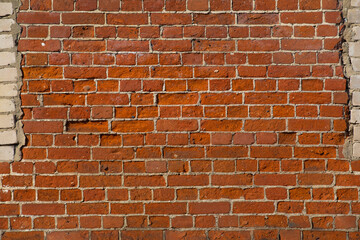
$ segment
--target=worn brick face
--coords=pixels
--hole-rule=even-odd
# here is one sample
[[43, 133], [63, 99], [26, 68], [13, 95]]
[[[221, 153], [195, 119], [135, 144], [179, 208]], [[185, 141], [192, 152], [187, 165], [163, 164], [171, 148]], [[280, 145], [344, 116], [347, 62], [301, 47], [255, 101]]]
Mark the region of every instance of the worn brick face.
[[[360, 170], [357, 161], [350, 162], [343, 154], [348, 115], [346, 83], [340, 59], [342, 22], [341, 2], [334, 0], [129, 0], [23, 0], [16, 19], [23, 29], [17, 49], [22, 55], [23, 85], [21, 91], [21, 103], [24, 114], [22, 121], [26, 139], [21, 166], [13, 162], [0, 163], [2, 189], [0, 193], [0, 230], [4, 239], [269, 239], [356, 239], [358, 226], [357, 215], [360, 211], [357, 194], [360, 179], [352, 173]], [[0, 98], [0, 125], [11, 129], [14, 123], [2, 113], [16, 108], [13, 103]], [[0, 146], [0, 159], [11, 151], [5, 146]], [[357, 45], [352, 45], [350, 51], [354, 58], [358, 57]], [[10, 78], [14, 78], [12, 70], [7, 69]], [[352, 86], [360, 86], [353, 77]], [[0, 73], [0, 85], [4, 79]], [[355, 93], [354, 104], [358, 103]]]

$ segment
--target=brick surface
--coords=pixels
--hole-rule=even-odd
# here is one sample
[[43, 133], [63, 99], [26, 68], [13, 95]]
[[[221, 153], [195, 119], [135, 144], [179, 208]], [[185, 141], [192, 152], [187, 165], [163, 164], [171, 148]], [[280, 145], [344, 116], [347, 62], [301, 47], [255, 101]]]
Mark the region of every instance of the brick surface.
[[14, 11], [13, 4], [8, 2], [3, 2], [1, 3], [0, 4], [0, 16], [2, 16], [11, 15], [13, 12]]
[[17, 69], [15, 68], [3, 68], [5, 69], [0, 69], [0, 82], [16, 81], [18, 76]]
[[[71, 1], [32, 0], [23, 2], [16, 19], [22, 28], [17, 50], [22, 54], [23, 85], [21, 89], [22, 124], [26, 139], [21, 162], [9, 162], [14, 155], [14, 146], [7, 139], [4, 161], [0, 162], [1, 184], [9, 192], [0, 192], [0, 199], [5, 202], [0, 208], [0, 227], [3, 238], [14, 239], [95, 239], [319, 239], [356, 239], [359, 207], [357, 192], [360, 180], [355, 173], [360, 169], [356, 159], [360, 156], [358, 130], [355, 125], [360, 122], [359, 101], [358, 97], [360, 60], [357, 34], [347, 35], [354, 43], [342, 45], [342, 33], [345, 25], [358, 22], [357, 1], [345, 3], [344, 16], [349, 22], [342, 20], [342, 5], [334, 0], [265, 0], [85, 0]], [[10, 77], [0, 81], [1, 86], [13, 86], [11, 82], [18, 80], [15, 62], [11, 61], [11, 66], [0, 69]], [[15, 103], [4, 89], [2, 112], [8, 116], [9, 111], [15, 112]], [[349, 57], [343, 62], [354, 64], [343, 69], [340, 53]], [[19, 134], [13, 126], [0, 131], [6, 133]], [[0, 54], [14, 54], [14, 48], [5, 48]], [[356, 142], [349, 147], [343, 144], [351, 138]], [[351, 79], [349, 95], [345, 75]], [[348, 131], [355, 134], [347, 140]], [[11, 58], [4, 58], [5, 66]]]
[[348, 14], [348, 18], [349, 22], [354, 23], [359, 23], [360, 21], [359, 19], [360, 15], [360, 10], [358, 9], [349, 9]]
[[10, 114], [6, 114], [8, 115], [0, 115], [0, 128], [10, 128], [14, 127], [14, 116]]
[[15, 105], [13, 101], [9, 99], [0, 99], [0, 112], [11, 112], [15, 111]]
[[360, 103], [359, 86], [359, 78], [358, 73], [360, 70], [360, 63], [359, 52], [360, 48], [357, 41], [359, 38], [359, 27], [355, 24], [358, 23], [359, 12], [360, 6], [359, 1], [355, 0], [351, 0], [351, 5], [350, 9], [346, 9], [349, 22], [347, 27], [348, 31], [351, 36], [346, 38], [348, 46], [348, 51], [345, 52], [344, 56], [344, 60], [347, 61], [347, 53], [350, 58], [350, 63], [345, 67], [350, 67], [352, 71], [348, 71], [346, 72], [350, 79], [350, 94], [351, 100], [350, 109], [351, 107], [350, 130], [352, 127], [353, 133], [353, 156], [356, 158], [360, 157], [359, 149], [360, 145], [358, 143], [360, 136], [360, 132], [358, 131], [359, 117], [360, 119], [359, 113], [360, 114], [358, 107]]
[[10, 2], [0, 2], [0, 83], [0, 159], [4, 161], [12, 161], [15, 159], [15, 155], [19, 155], [19, 150], [16, 146], [19, 141], [15, 122], [16, 116], [19, 112], [19, 84], [16, 82], [19, 80], [18, 75], [18, 68], [16, 53], [15, 40], [19, 31], [17, 28], [14, 20], [15, 16], [14, 11], [17, 5]]
[[16, 132], [15, 130], [8, 130], [10, 131], [6, 131], [0, 132], [0, 145], [10, 144], [14, 144], [17, 143], [17, 139]]
[[[4, 66], [8, 65], [15, 64], [16, 60], [16, 58], [15, 53], [7, 52], [0, 52], [0, 66]], [[7, 44], [5, 41], [5, 45]]]
[[0, 160], [5, 161], [9, 161], [14, 159], [14, 147], [12, 146], [0, 146]]
[[14, 25], [15, 21], [12, 19], [0, 19], [0, 31], [2, 32], [6, 32], [10, 31], [12, 26]]
[[14, 41], [12, 35], [0, 35], [0, 40], [2, 44], [1, 45], [0, 49], [3, 49], [10, 48], [14, 47]]
[[18, 91], [17, 86], [16, 84], [3, 84], [2, 86], [1, 84], [0, 96], [7, 97], [14, 97], [18, 95]]

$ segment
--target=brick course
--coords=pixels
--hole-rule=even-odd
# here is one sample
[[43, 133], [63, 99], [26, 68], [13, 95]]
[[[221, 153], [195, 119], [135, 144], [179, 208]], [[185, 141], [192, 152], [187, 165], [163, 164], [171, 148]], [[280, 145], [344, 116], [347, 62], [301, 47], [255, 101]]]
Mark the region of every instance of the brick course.
[[[1, 162], [0, 167], [3, 185], [0, 225], [4, 239], [158, 239], [318, 239], [357, 239], [359, 205], [358, 200], [358, 161], [343, 154], [349, 116], [347, 86], [341, 63], [343, 20], [341, 16], [342, 3], [335, 0], [254, 0], [76, 0], [23, 0], [16, 21], [23, 27], [17, 50], [22, 53], [23, 84], [21, 94], [24, 130], [27, 142], [20, 162]], [[354, 59], [359, 55], [355, 41], [344, 47]], [[356, 8], [351, 8], [347, 18], [356, 24]], [[358, 101], [356, 92], [351, 102], [356, 105]], [[350, 122], [360, 121], [353, 113]], [[13, 96], [10, 85], [5, 94]], [[356, 88], [357, 84], [353, 77], [350, 84]], [[11, 57], [0, 58], [11, 62]]]

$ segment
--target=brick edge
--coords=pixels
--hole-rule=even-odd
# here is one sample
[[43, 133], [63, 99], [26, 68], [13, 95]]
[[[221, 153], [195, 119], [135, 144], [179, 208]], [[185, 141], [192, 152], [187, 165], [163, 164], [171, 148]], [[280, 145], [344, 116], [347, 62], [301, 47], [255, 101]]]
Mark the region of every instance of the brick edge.
[[22, 84], [22, 75], [20, 66], [21, 62], [21, 55], [17, 50], [17, 43], [21, 30], [16, 21], [16, 14], [21, 3], [17, 0], [0, 1], [0, 161], [6, 161], [21, 160], [21, 147], [25, 144], [25, 139], [22, 128], [22, 124], [20, 120], [22, 116], [20, 96], [20, 91]]

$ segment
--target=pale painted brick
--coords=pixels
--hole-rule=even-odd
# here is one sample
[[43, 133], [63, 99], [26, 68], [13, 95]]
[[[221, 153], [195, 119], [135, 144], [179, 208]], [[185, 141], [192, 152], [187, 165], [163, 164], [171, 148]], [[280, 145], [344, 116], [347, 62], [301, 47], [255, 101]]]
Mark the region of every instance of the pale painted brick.
[[352, 97], [352, 104], [355, 106], [360, 106], [360, 92], [353, 92]]
[[356, 7], [360, 7], [360, 0], [351, 0], [351, 6]]
[[14, 116], [11, 114], [7, 114], [9, 115], [0, 115], [0, 128], [4, 129], [5, 128], [10, 128], [14, 127]]
[[350, 122], [353, 123], [360, 123], [360, 109], [352, 109], [351, 112]]
[[3, 68], [5, 69], [0, 69], [0, 82], [11, 81], [16, 81], [18, 76], [17, 69], [13, 68]]
[[4, 145], [15, 144], [18, 142], [17, 139], [17, 137], [16, 130], [10, 130], [6, 131], [0, 132], [0, 145]]
[[355, 40], [359, 40], [360, 38], [360, 27], [357, 26], [352, 28], [353, 35], [352, 39]]
[[12, 35], [0, 35], [0, 49], [2, 49], [13, 48], [14, 46], [14, 41]]
[[354, 129], [354, 134], [353, 139], [356, 141], [360, 141], [360, 126], [355, 126]]
[[360, 89], [360, 75], [354, 75], [350, 77], [350, 89]]
[[15, 111], [15, 106], [14, 102], [8, 99], [0, 99], [0, 112], [11, 112]]
[[0, 96], [7, 97], [13, 97], [17, 96], [18, 92], [17, 85], [15, 84], [3, 84], [5, 85], [0, 85]]
[[12, 25], [16, 22], [14, 20], [10, 19], [0, 19], [0, 32], [6, 32], [11, 31], [11, 29]]
[[16, 110], [14, 97], [16, 97], [19, 93], [16, 82], [19, 78], [18, 70], [14, 68], [17, 58], [17, 54], [15, 48], [15, 38], [18, 37], [9, 32], [15, 29], [16, 21], [8, 18], [14, 18], [14, 5], [9, 1], [0, 1], [0, 17], [12, 15], [11, 17], [5, 17], [9, 19], [0, 19], [0, 161], [13, 161], [15, 158], [15, 149], [18, 142], [16, 129], [14, 129], [16, 124], [14, 114]]
[[360, 157], [360, 143], [354, 143], [353, 146], [353, 156], [358, 157]]
[[14, 146], [0, 146], [0, 160], [2, 161], [7, 160], [5, 161], [10, 161], [14, 159]]
[[13, 12], [13, 7], [12, 3], [0, 3], [0, 16], [2, 16], [11, 15]]
[[354, 71], [360, 71], [360, 58], [353, 58], [352, 56], [351, 60], [352, 66]]
[[13, 64], [16, 62], [16, 56], [14, 52], [0, 52], [0, 64], [1, 66]]
[[359, 57], [360, 55], [360, 43], [358, 42], [350, 42], [349, 45], [349, 55], [353, 57]]
[[360, 9], [349, 9], [348, 12], [348, 22], [351, 23], [360, 23]]

